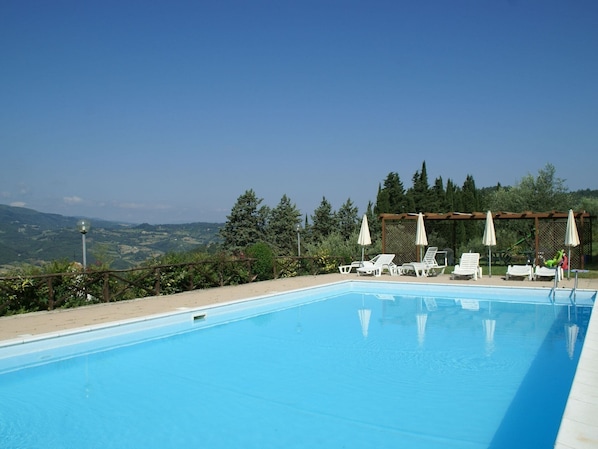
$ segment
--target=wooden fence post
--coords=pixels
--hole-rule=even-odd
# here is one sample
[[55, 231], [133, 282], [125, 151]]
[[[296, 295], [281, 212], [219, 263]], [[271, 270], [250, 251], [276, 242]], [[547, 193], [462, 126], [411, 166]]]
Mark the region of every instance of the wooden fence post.
[[48, 310], [53, 310], [54, 306], [54, 298], [53, 281], [53, 277], [49, 276], [46, 281], [48, 286], [48, 292], [49, 296], [48, 301]]
[[104, 302], [110, 302], [110, 289], [109, 282], [110, 276], [108, 272], [105, 272], [103, 276], [103, 289], [102, 287], [103, 298]]
[[160, 280], [160, 272], [161, 274], [160, 268], [156, 268], [155, 271], [155, 275], [156, 277], [154, 286], [154, 290], [155, 296], [159, 296], [160, 294], [161, 289]]

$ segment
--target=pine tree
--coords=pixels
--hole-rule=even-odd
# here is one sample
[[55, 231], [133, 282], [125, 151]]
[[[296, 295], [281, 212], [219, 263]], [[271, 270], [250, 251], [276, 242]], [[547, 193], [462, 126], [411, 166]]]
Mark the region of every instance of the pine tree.
[[390, 212], [396, 214], [405, 212], [405, 197], [404, 199], [405, 192], [404, 187], [400, 179], [399, 174], [391, 171], [384, 182], [384, 188], [386, 192], [388, 192]]
[[331, 205], [324, 196], [319, 207], [314, 211], [314, 215], [312, 215], [311, 236], [314, 243], [320, 242], [337, 229], [337, 221]]
[[222, 246], [229, 251], [241, 251], [247, 248], [248, 246], [265, 240], [265, 229], [269, 213], [269, 209], [265, 206], [259, 207], [263, 200], [257, 198], [254, 191], [251, 188], [238, 198], [229, 215], [223, 228], [221, 229], [220, 234], [224, 241]]
[[301, 222], [301, 213], [285, 194], [281, 199], [278, 205], [271, 211], [267, 229], [268, 240], [276, 249], [279, 255], [296, 255], [297, 249], [297, 228]]
[[375, 214], [391, 213], [392, 212], [390, 204], [389, 192], [385, 188], [384, 190], [379, 183], [377, 196], [376, 201], [376, 205], [374, 206], [374, 210]]
[[347, 241], [356, 230], [358, 226], [359, 221], [358, 214], [358, 208], [354, 206], [352, 201], [349, 198], [339, 209], [336, 214], [336, 218], [338, 223], [338, 228], [341, 235]]

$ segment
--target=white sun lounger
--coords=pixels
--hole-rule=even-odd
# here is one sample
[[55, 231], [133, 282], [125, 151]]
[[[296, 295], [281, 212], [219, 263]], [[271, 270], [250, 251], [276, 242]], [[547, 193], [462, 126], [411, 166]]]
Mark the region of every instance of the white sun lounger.
[[460, 260], [459, 264], [455, 266], [454, 270], [451, 276], [451, 279], [455, 279], [457, 277], [469, 277], [475, 280], [482, 277], [481, 266], [480, 268], [479, 263], [480, 253], [463, 253]]
[[533, 269], [531, 265], [509, 265], [507, 269], [506, 276], [506, 280], [514, 278], [528, 278], [528, 280], [532, 280], [533, 276]]
[[563, 279], [563, 271], [560, 266], [552, 268], [536, 266], [534, 273], [534, 280], [541, 280], [546, 278], [554, 280], [557, 275], [557, 281]]
[[428, 248], [421, 262], [413, 262], [405, 263], [399, 267], [399, 274], [407, 274], [414, 273], [418, 277], [423, 277], [440, 274], [443, 274], [447, 265], [441, 266], [436, 262], [436, 255], [438, 251], [438, 247], [428, 247]]
[[361, 265], [357, 270], [357, 275], [369, 275], [380, 276], [385, 268], [388, 270], [389, 274], [393, 275], [396, 271], [395, 266], [392, 262], [395, 256], [394, 254], [379, 254], [370, 261], [365, 261], [361, 263]]
[[360, 267], [361, 267], [362, 262], [358, 261], [353, 261], [351, 264], [347, 265], [341, 265], [338, 267], [341, 274], [349, 274], [354, 268], [355, 270]]

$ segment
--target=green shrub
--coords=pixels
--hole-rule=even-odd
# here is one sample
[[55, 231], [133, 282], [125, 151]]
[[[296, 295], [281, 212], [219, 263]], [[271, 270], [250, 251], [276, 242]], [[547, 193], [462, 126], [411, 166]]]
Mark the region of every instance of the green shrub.
[[253, 273], [256, 275], [256, 280], [267, 280], [273, 278], [274, 262], [274, 257], [273, 252], [269, 245], [263, 242], [259, 242], [250, 246], [247, 250], [247, 255], [255, 260], [252, 266]]

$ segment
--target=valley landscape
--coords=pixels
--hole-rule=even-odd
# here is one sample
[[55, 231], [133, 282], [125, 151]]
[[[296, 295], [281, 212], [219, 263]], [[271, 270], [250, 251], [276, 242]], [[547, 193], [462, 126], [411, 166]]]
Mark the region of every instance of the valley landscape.
[[[207, 251], [215, 249], [220, 241], [219, 231], [223, 224], [198, 222], [197, 223], [156, 225], [121, 223], [90, 218], [91, 228], [86, 236], [87, 256], [88, 265], [99, 264], [107, 264], [114, 269], [124, 269], [136, 266], [149, 259], [171, 252], [182, 252], [200, 249]], [[76, 225], [80, 217], [68, 217], [56, 214], [41, 213], [31, 209], [0, 204], [0, 274], [24, 264], [39, 265], [55, 260], [65, 259], [82, 262], [82, 239]]]

